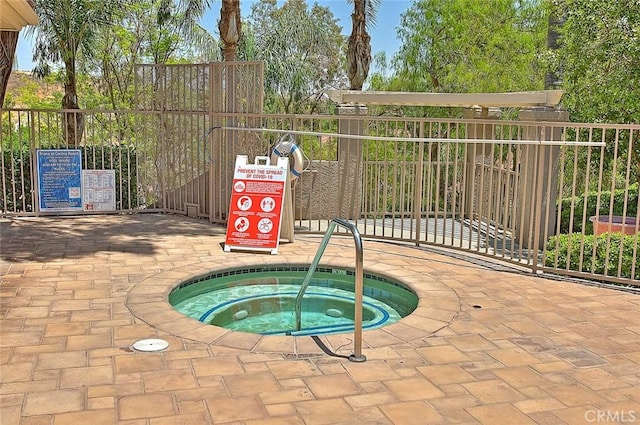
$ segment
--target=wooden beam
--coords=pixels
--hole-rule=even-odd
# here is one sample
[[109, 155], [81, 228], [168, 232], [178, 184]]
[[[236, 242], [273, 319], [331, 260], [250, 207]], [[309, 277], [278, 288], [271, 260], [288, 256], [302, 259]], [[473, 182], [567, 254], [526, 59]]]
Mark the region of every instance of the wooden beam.
[[559, 90], [554, 90], [523, 92], [497, 93], [430, 93], [363, 91], [336, 90], [327, 92], [330, 99], [337, 103], [344, 104], [349, 103], [371, 105], [433, 106], [458, 107], [516, 107], [557, 106], [565, 91]]
[[0, 0], [0, 30], [13, 31], [19, 31], [24, 27], [30, 25], [38, 25], [39, 20], [34, 10], [27, 0]]

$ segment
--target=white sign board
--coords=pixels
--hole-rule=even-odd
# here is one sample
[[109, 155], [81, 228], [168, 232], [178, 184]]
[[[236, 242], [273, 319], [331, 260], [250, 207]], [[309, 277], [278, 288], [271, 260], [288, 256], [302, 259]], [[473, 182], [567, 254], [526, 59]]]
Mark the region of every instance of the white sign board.
[[115, 190], [115, 170], [82, 170], [82, 202], [84, 211], [115, 211], [116, 207]]

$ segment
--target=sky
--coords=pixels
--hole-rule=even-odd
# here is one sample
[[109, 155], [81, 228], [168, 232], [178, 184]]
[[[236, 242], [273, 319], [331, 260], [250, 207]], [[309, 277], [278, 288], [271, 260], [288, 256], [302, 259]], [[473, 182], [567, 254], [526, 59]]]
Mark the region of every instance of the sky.
[[[411, 0], [380, 0], [380, 5], [378, 10], [376, 27], [368, 29], [371, 37], [372, 55], [385, 50], [388, 61], [393, 55], [399, 48], [399, 42], [396, 37], [396, 30], [400, 22], [400, 15], [411, 6]], [[343, 29], [343, 35], [348, 36], [351, 31], [351, 18], [352, 4], [345, 0], [306, 0], [310, 6], [314, 3], [327, 7], [331, 10], [338, 23]], [[24, 29], [20, 34], [15, 59], [15, 69], [26, 71], [31, 71], [34, 66], [32, 60], [32, 50], [33, 40], [26, 37]], [[220, 1], [215, 1], [210, 9], [203, 18], [202, 23], [206, 29], [217, 37], [217, 22], [219, 18]], [[243, 17], [249, 14], [252, 1], [241, 0]]]

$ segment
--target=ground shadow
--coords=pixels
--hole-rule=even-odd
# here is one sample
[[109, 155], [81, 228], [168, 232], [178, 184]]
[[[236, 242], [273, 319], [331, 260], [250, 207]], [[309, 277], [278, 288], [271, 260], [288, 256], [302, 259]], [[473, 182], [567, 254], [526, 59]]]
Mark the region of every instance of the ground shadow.
[[133, 252], [143, 255], [151, 255], [157, 252], [156, 241], [160, 238], [173, 235], [213, 236], [225, 234], [225, 230], [222, 226], [214, 225], [203, 219], [191, 219], [187, 217], [167, 214], [137, 214], [135, 215], [107, 215], [98, 220], [93, 216], [68, 216], [0, 219], [0, 257], [5, 262], [51, 261], [62, 258], [79, 258], [93, 255], [98, 252]]

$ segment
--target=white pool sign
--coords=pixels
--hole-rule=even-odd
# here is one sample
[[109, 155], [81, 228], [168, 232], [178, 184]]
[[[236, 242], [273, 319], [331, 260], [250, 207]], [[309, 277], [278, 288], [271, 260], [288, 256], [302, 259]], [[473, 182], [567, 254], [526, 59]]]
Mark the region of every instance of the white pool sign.
[[116, 207], [115, 178], [115, 170], [112, 169], [108, 170], [82, 170], [82, 203], [84, 211], [115, 211]]
[[254, 164], [248, 164], [248, 156], [239, 154], [236, 158], [229, 211], [224, 251], [228, 252], [234, 249], [261, 251], [268, 251], [276, 255], [281, 234], [287, 239], [291, 241], [293, 237], [293, 225], [291, 196], [288, 180], [288, 158], [278, 158], [277, 164], [270, 164], [269, 157], [256, 156]]

